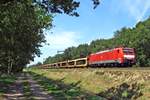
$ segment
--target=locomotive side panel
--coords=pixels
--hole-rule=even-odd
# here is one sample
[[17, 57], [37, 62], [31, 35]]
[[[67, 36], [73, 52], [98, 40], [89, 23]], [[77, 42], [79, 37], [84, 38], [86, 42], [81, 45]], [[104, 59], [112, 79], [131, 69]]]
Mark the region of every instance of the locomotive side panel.
[[102, 66], [100, 65], [104, 66], [102, 65], [106, 66], [104, 65], [113, 66], [122, 65], [122, 67], [125, 63], [124, 54], [124, 50], [123, 52], [124, 48], [114, 48], [116, 49], [108, 50], [104, 51], [93, 54], [92, 53], [89, 57], [89, 65], [94, 66]]

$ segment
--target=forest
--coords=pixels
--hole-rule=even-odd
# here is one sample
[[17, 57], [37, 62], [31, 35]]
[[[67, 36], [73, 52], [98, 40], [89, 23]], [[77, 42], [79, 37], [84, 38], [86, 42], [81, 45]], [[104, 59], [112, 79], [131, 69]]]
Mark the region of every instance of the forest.
[[[70, 47], [64, 50], [65, 51], [61, 54], [57, 54], [54, 56], [53, 57], [49, 56], [43, 63], [44, 64], [51, 63], [68, 60], [84, 57], [86, 57], [88, 54], [93, 53], [104, 50], [111, 49], [117, 47], [130, 47], [135, 49], [136, 55], [136, 66], [141, 67], [146, 67], [150, 66], [150, 30], [150, 18], [147, 19], [147, 20], [140, 22], [139, 22], [132, 28], [124, 27], [121, 29], [114, 32], [114, 36], [112, 38], [108, 39], [101, 39], [93, 40], [89, 45], [85, 43], [86, 44], [80, 44], [79, 46], [75, 47]], [[103, 34], [105, 34], [104, 32]]]

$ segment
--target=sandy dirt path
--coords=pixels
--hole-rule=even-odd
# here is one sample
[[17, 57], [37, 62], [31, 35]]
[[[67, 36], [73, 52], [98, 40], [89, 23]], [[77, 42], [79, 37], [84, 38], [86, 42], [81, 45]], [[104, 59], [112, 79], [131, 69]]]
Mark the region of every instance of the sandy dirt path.
[[[7, 93], [4, 94], [4, 98], [6, 98], [3, 100], [54, 100], [52, 96], [48, 93], [45, 91], [44, 90], [35, 80], [34, 81], [31, 75], [27, 73], [23, 73], [19, 75], [17, 75], [17, 79], [15, 83], [8, 87]], [[28, 82], [29, 86], [28, 88], [29, 88], [30, 93], [28, 94], [31, 94], [27, 96], [24, 90], [24, 82]]]

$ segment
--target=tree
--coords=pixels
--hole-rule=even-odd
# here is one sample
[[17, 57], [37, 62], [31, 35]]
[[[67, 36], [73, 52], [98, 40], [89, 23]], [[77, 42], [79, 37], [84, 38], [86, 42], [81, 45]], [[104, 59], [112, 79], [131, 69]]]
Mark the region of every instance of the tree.
[[[76, 0], [34, 0], [34, 2], [35, 2], [43, 8], [50, 13], [63, 13], [73, 16], [79, 16], [79, 15], [75, 10], [79, 7], [80, 3], [81, 2], [77, 2]], [[100, 1], [98, 0], [92, 0], [94, 7], [93, 6], [94, 10], [100, 3]]]
[[7, 3], [1, 4], [0, 5], [0, 14], [0, 40], [0, 62], [4, 69], [7, 69], [8, 74], [9, 73], [13, 71], [13, 72], [17, 72], [22, 70], [25, 65], [29, 63], [30, 60], [33, 60], [36, 55], [39, 56], [41, 55], [39, 47], [43, 46], [40, 44], [45, 42], [43, 31], [43, 28], [47, 28], [51, 26], [52, 18], [52, 16], [48, 15], [44, 10], [37, 6], [33, 6], [31, 1], [29, 0], [20, 0], [19, 2], [16, 0], [14, 0]]

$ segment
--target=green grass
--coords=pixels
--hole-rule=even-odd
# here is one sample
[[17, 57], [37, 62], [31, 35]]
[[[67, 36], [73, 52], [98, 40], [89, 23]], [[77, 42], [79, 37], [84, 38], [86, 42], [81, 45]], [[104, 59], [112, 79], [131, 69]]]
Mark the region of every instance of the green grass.
[[16, 77], [14, 76], [7, 75], [0, 77], [0, 83], [8, 84], [12, 84], [16, 79]]
[[122, 97], [126, 97], [124, 98], [128, 97], [129, 93], [128, 95], [128, 91], [125, 90], [124, 92], [123, 90]]

